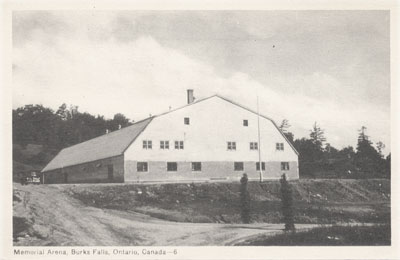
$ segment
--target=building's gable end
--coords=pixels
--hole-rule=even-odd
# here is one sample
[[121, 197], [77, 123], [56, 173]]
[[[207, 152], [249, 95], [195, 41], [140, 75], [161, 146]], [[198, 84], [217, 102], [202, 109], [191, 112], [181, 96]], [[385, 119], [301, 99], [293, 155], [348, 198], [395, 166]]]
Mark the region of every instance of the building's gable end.
[[[299, 155], [298, 151], [297, 151], [293, 145], [287, 138], [281, 130], [277, 125], [274, 120], [264, 115], [260, 114], [259, 115], [259, 116], [272, 122], [272, 123], [285, 140], [296, 154]], [[256, 114], [258, 113], [249, 108], [239, 104], [233, 101], [219, 95], [215, 95], [215, 97], [217, 97], [227, 102], [239, 107], [248, 111], [252, 113]]]

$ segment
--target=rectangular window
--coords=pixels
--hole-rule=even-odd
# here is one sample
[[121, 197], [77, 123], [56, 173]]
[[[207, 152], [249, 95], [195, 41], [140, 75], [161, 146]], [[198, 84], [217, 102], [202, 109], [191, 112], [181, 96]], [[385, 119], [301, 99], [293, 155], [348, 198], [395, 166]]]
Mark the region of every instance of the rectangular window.
[[244, 169], [244, 163], [242, 162], [234, 162], [234, 171], [243, 171]]
[[148, 140], [143, 140], [143, 149], [152, 149], [152, 141]]
[[286, 171], [289, 170], [289, 162], [281, 162], [281, 169], [282, 171]]
[[182, 141], [175, 141], [175, 149], [184, 149], [184, 142]]
[[230, 150], [236, 150], [236, 142], [227, 142], [227, 149]]
[[192, 162], [192, 171], [201, 171], [201, 162]]
[[167, 171], [177, 171], [177, 162], [167, 162]]
[[190, 125], [190, 118], [186, 117], [184, 119], [184, 124], [186, 125]]
[[[260, 169], [259, 162], [256, 162], [256, 170], [259, 171]], [[265, 170], [265, 162], [261, 162], [262, 168], [262, 170]]]
[[169, 141], [160, 141], [160, 149], [169, 149]]
[[147, 172], [148, 170], [148, 163], [146, 162], [137, 162], [137, 171], [140, 172]]
[[246, 126], [247, 128], [248, 124], [248, 120], [243, 120], [243, 126]]
[[250, 150], [258, 150], [258, 143], [256, 142], [250, 142]]
[[285, 150], [284, 149], [284, 143], [276, 143], [276, 150], [281, 151]]

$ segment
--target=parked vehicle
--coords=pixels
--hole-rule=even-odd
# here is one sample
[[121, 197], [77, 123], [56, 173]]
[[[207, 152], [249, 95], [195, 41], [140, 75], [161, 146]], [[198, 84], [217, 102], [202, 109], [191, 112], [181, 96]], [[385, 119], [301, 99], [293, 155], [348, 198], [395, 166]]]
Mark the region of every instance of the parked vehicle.
[[21, 179], [21, 183], [22, 185], [35, 184], [41, 184], [41, 178], [39, 174], [37, 172], [33, 171], [26, 177], [22, 177]]

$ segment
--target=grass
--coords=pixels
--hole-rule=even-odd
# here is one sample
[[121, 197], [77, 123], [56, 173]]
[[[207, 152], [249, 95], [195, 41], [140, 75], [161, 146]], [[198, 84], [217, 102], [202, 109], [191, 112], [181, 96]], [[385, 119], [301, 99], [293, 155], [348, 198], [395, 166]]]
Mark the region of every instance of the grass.
[[31, 226], [27, 220], [27, 219], [20, 217], [13, 216], [13, 237], [14, 241], [16, 241], [18, 236], [19, 235], [24, 232], [27, 233]]
[[[132, 184], [118, 185], [73, 185], [65, 191], [88, 206], [138, 212], [170, 221], [202, 223], [206, 222], [241, 223], [240, 212], [239, 183], [202, 183], [191, 184], [136, 185]], [[388, 194], [388, 182], [383, 180], [321, 180], [315, 181], [301, 180], [292, 183], [295, 202], [295, 223], [322, 224], [347, 223], [390, 223], [390, 201], [382, 193]], [[251, 197], [251, 214], [252, 222], [269, 223], [281, 223], [282, 218], [279, 188], [279, 182], [267, 182], [262, 184], [256, 183], [249, 183], [249, 190]]]
[[386, 224], [381, 225], [367, 226], [343, 226], [321, 227], [312, 229], [308, 231], [293, 233], [288, 233], [277, 235], [270, 237], [263, 236], [236, 244], [242, 246], [372, 246], [370, 245], [378, 246], [391, 245], [391, 232], [390, 225]]

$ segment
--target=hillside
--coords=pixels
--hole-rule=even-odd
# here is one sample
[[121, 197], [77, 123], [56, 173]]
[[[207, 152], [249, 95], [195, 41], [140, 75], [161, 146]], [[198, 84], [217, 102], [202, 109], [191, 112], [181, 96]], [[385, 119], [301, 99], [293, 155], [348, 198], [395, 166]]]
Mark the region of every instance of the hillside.
[[[232, 245], [249, 238], [263, 234], [273, 235], [282, 232], [283, 224], [251, 224], [247, 225], [239, 224], [197, 223], [180, 223], [163, 220], [144, 214], [128, 211], [96, 208], [86, 206], [78, 200], [66, 195], [62, 192], [68, 189], [68, 185], [36, 185], [22, 186], [14, 183], [13, 210], [13, 230], [14, 246], [174, 246], [213, 246]], [[299, 230], [308, 229], [318, 226], [311, 224], [298, 225]]]
[[[249, 183], [249, 188], [252, 199], [252, 224], [241, 224], [239, 202], [239, 184], [235, 183], [160, 184], [122, 184], [32, 185], [24, 186], [14, 183], [13, 209], [14, 245], [174, 245], [233, 245], [245, 243], [261, 236], [261, 242], [266, 238], [282, 233], [283, 226], [280, 213], [279, 182], [266, 182], [261, 184], [257, 183]], [[365, 223], [371, 227], [376, 224], [390, 225], [390, 183], [386, 180], [303, 180], [291, 182], [295, 199], [296, 228], [298, 232], [317, 227], [321, 224], [354, 225]]]
[[[133, 211], [168, 220], [181, 222], [240, 223], [239, 190], [239, 183], [193, 183], [191, 184], [165, 184], [141, 185], [127, 184], [123, 185], [113, 184], [91, 185], [82, 184], [69, 186], [65, 189], [66, 193], [89, 206], [128, 211]], [[390, 221], [390, 181], [381, 179], [359, 180], [320, 180], [302, 180], [291, 182], [295, 203], [295, 217], [296, 223], [325, 223], [329, 224], [338, 223], [367, 222], [372, 223], [386, 223]], [[252, 222], [281, 223], [279, 182], [275, 181], [261, 183], [254, 182], [249, 183], [249, 191], [251, 196]]]
[[[13, 209], [14, 245], [200, 245], [230, 245], [243, 243], [261, 235], [267, 237], [282, 233], [283, 226], [280, 213], [279, 182], [266, 182], [261, 184], [257, 183], [248, 183], [252, 201], [252, 224], [241, 224], [239, 202], [239, 184], [235, 183], [160, 184], [119, 184], [33, 185], [24, 186], [14, 183]], [[370, 225], [382, 224], [390, 225], [390, 183], [386, 180], [303, 180], [291, 182], [294, 193], [295, 203], [296, 227], [298, 231], [317, 227], [321, 224], [356, 225], [363, 223]]]

